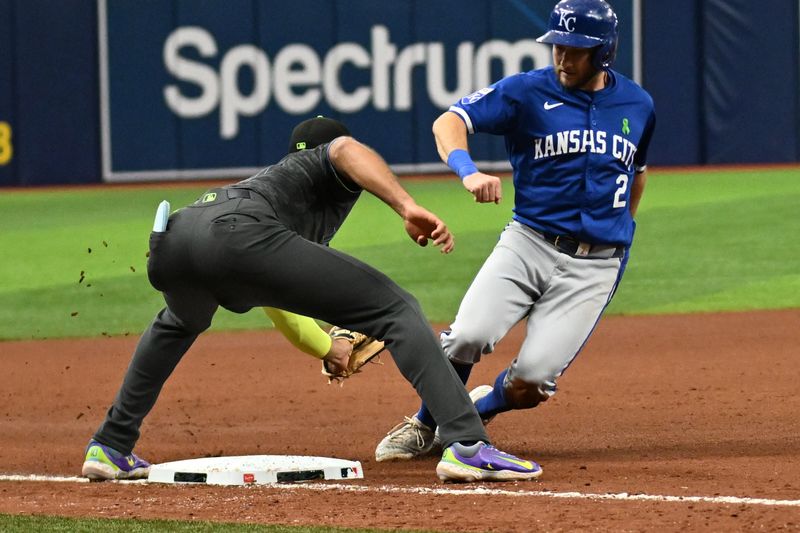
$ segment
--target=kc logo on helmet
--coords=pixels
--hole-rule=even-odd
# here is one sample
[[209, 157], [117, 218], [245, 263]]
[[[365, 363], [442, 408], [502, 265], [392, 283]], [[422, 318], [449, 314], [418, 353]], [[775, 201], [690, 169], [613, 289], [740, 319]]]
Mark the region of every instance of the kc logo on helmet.
[[577, 16], [567, 16], [572, 13], [565, 11], [561, 11], [560, 14], [559, 26], [564, 28], [567, 32], [574, 32], [574, 26]]

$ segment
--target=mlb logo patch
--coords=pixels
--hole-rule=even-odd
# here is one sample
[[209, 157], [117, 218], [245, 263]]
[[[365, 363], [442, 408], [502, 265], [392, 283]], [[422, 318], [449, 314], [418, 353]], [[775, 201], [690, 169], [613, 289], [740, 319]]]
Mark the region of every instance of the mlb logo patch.
[[461, 105], [467, 105], [472, 104], [476, 102], [494, 90], [494, 89], [490, 87], [481, 89], [461, 99]]

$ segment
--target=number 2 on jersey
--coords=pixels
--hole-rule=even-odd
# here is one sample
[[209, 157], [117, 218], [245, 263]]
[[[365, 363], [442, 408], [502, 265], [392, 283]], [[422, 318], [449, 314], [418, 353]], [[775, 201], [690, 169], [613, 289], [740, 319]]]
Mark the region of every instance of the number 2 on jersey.
[[622, 198], [627, 190], [628, 182], [628, 176], [625, 174], [620, 174], [615, 182], [619, 185], [614, 197], [613, 208], [618, 208], [626, 206], [626, 201]]
[[13, 154], [13, 150], [11, 142], [11, 126], [6, 122], [0, 120], [0, 166], [7, 164], [11, 159]]

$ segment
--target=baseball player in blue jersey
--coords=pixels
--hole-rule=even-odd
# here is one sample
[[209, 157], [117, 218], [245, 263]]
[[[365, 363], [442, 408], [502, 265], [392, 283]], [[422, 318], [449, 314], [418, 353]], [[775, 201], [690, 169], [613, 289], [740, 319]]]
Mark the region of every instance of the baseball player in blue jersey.
[[[433, 130], [439, 153], [479, 203], [502, 201], [501, 179], [480, 172], [468, 154], [467, 135], [482, 132], [503, 136], [513, 171], [515, 194], [514, 215], [466, 293], [451, 328], [440, 335], [444, 350], [464, 384], [482, 355], [490, 353], [511, 327], [527, 317], [526, 337], [511, 365], [497, 376], [493, 386], [481, 386], [469, 393], [485, 423], [502, 411], [533, 408], [556, 393], [556, 381], [580, 352], [612, 297], [623, 274], [634, 232], [634, 217], [646, 183], [646, 154], [656, 121], [652, 99], [639, 85], [611, 69], [617, 45], [617, 16], [604, 0], [563, 0], [556, 5], [549, 18], [548, 31], [536, 40], [552, 45], [553, 66], [513, 75], [461, 99], [434, 122]], [[409, 459], [434, 450], [436, 422], [423, 402], [419, 412], [393, 428], [376, 449], [376, 460]]]

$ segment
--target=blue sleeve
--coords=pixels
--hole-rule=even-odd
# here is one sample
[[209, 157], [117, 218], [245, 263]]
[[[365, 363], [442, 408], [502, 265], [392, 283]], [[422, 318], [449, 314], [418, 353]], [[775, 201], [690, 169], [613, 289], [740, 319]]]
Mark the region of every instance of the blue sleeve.
[[647, 154], [650, 142], [655, 128], [656, 119], [654, 111], [651, 111], [650, 115], [637, 148], [637, 151], [634, 157], [634, 166], [638, 169], [646, 168]]
[[524, 91], [524, 80], [521, 73], [503, 79], [488, 87], [477, 91], [460, 99], [457, 103], [450, 107], [449, 110], [459, 115], [465, 123], [470, 134], [480, 132], [502, 135], [514, 129], [519, 115], [517, 111], [521, 100], [520, 96]]

